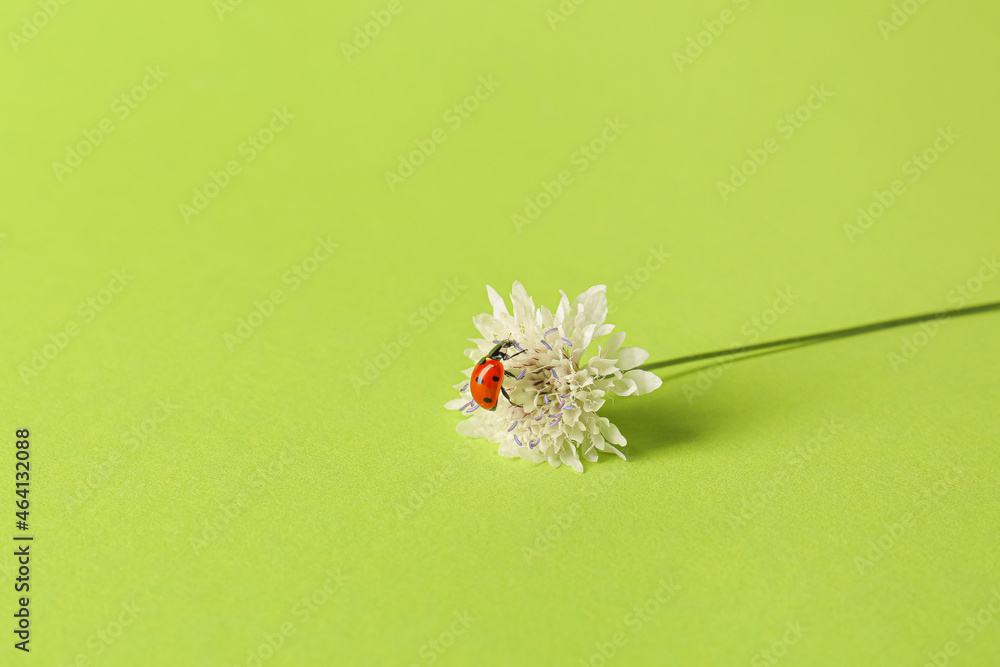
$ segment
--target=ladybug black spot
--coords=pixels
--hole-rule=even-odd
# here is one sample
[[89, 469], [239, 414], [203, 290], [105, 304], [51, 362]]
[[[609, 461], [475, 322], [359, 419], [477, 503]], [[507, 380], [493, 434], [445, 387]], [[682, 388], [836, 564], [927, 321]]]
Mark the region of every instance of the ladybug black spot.
[[487, 397], [483, 399], [485, 403], [492, 403], [493, 401], [493, 399]]
[[500, 380], [501, 379], [497, 376], [494, 376], [490, 379], [495, 382]]

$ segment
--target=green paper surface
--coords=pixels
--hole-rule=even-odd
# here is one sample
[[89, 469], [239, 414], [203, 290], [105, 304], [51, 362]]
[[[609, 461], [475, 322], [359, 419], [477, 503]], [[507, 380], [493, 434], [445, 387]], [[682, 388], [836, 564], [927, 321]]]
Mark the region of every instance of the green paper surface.
[[[444, 403], [455, 397], [474, 315], [488, 310], [487, 283], [506, 295], [515, 279], [549, 308], [597, 284], [607, 284], [613, 322], [656, 360], [999, 299], [998, 4], [989, 2], [697, 2], [624, 5], [600, 1], [289, 3], [226, 0], [168, 3], [9, 1], [2, 8], [0, 172], [0, 331], [0, 601], [3, 665], [845, 665], [1000, 665], [999, 314], [986, 314], [761, 355], [731, 364], [664, 369], [661, 390], [608, 403], [602, 410], [628, 439], [627, 462], [606, 455], [580, 473], [498, 457], [495, 444], [460, 436]], [[30, 535], [30, 654], [14, 648], [18, 601], [14, 535]], [[30, 529], [15, 528], [15, 430], [30, 429]]]

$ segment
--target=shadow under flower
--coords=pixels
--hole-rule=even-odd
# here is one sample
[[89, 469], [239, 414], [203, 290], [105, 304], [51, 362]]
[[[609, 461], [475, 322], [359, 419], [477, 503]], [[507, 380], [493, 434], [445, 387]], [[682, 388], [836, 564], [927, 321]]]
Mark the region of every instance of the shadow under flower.
[[[747, 409], [722, 413], [715, 404], [708, 401], [693, 403], [685, 399], [675, 382], [719, 366], [726, 366], [746, 360], [773, 354], [825, 341], [814, 341], [746, 354], [701, 364], [693, 368], [661, 376], [664, 383], [662, 387], [642, 400], [632, 399], [615, 403], [609, 402], [600, 413], [617, 425], [628, 440], [628, 444], [623, 450], [630, 461], [640, 459], [667, 448], [700, 444], [708, 433], [739, 424], [745, 426], [748, 415]], [[766, 416], [766, 410], [762, 407], [748, 412], [755, 416]]]

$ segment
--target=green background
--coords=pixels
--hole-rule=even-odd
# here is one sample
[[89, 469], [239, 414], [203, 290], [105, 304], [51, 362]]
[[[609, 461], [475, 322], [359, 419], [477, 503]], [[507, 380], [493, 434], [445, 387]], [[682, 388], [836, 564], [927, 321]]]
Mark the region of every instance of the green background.
[[[404, 0], [368, 45], [347, 57], [343, 49], [387, 3], [296, 4], [246, 0], [222, 15], [210, 0], [168, 4], [70, 1], [35, 31], [25, 27], [41, 4], [12, 0], [2, 7], [0, 146], [0, 322], [3, 541], [12, 546], [14, 430], [31, 428], [32, 652], [12, 648], [12, 555], [0, 558], [3, 664], [249, 665], [268, 636], [292, 628], [266, 665], [923, 664], [953, 641], [952, 665], [1000, 663], [1000, 619], [963, 627], [1000, 589], [997, 315], [982, 315], [929, 329], [908, 328], [756, 358], [720, 368], [670, 370], [660, 391], [604, 407], [628, 439], [628, 463], [606, 456], [581, 474], [499, 457], [493, 444], [461, 437], [443, 403], [454, 397], [474, 314], [487, 310], [486, 283], [507, 294], [514, 279], [549, 307], [597, 283], [608, 284], [615, 323], [656, 359], [997, 299], [1000, 285], [983, 263], [1000, 249], [997, 4], [912, 1], [891, 32], [892, 2], [695, 2], [631, 5], [589, 0], [555, 23], [556, 1], [477, 4]], [[447, 139], [393, 190], [384, 175], [439, 127]], [[519, 229], [511, 219], [566, 169], [574, 179], [536, 219]], [[724, 200], [717, 184], [772, 137], [778, 149]], [[240, 170], [201, 212], [186, 219], [181, 210], [232, 160]], [[859, 236], [845, 229], [897, 179], [906, 190]], [[69, 174], [53, 167], [104, 120], [114, 127]], [[960, 136], [915, 182], [906, 161], [932, 147], [940, 129]], [[295, 116], [252, 161], [242, 143], [268, 125], [276, 108]], [[326, 238], [339, 247], [296, 290], [289, 275]], [[481, 77], [499, 84], [458, 127], [445, 113], [476, 92]], [[593, 162], [578, 159], [610, 119], [628, 126]], [[167, 74], [124, 118], [120, 98], [143, 83], [147, 66]], [[245, 340], [228, 338], [277, 289], [282, 299]], [[122, 268], [131, 279], [120, 293], [102, 292]], [[116, 619], [132, 601], [142, 611], [123, 629]], [[796, 111], [805, 119], [790, 136], [778, 124]], [[785, 313], [771, 310], [780, 289], [793, 296]], [[833, 95], [804, 111], [814, 86]], [[652, 248], [671, 257], [649, 272]]]

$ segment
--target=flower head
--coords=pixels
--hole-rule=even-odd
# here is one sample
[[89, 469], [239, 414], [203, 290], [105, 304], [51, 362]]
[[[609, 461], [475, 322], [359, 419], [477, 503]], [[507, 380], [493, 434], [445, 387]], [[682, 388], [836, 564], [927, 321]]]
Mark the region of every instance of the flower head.
[[[657, 389], [663, 382], [655, 374], [635, 368], [647, 360], [650, 354], [639, 347], [622, 347], [624, 332], [612, 333], [614, 326], [605, 322], [608, 311], [605, 285], [594, 286], [571, 301], [564, 292], [554, 313], [544, 306], [537, 308], [521, 283], [514, 282], [511, 295], [512, 313], [494, 288], [486, 286], [493, 313], [476, 316], [472, 321], [483, 337], [469, 340], [476, 346], [464, 352], [475, 361], [482, 359], [500, 342], [510, 341], [510, 359], [504, 361], [505, 370], [514, 376], [503, 377], [503, 385], [511, 400], [499, 399], [494, 410], [481, 409], [472, 398], [469, 384], [473, 368], [463, 370], [466, 380], [453, 386], [462, 394], [444, 406], [469, 415], [456, 426], [459, 433], [499, 443], [499, 454], [509, 458], [519, 457], [532, 462], [548, 461], [555, 468], [564, 463], [582, 473], [581, 456], [591, 462], [598, 460], [598, 452], [608, 452], [626, 458], [619, 448], [627, 444], [617, 427], [596, 414], [609, 395], [641, 395]], [[595, 352], [589, 349], [597, 339], [611, 334], [601, 346]]]

